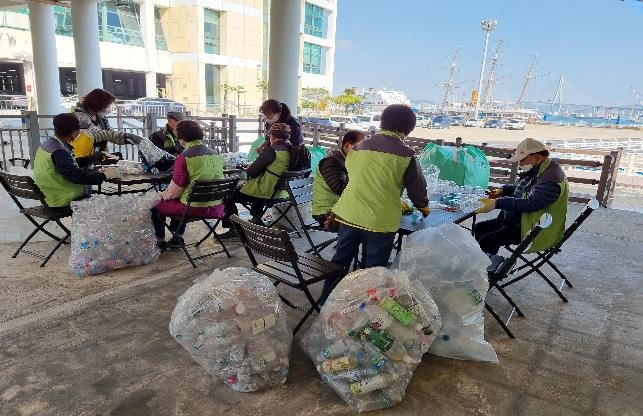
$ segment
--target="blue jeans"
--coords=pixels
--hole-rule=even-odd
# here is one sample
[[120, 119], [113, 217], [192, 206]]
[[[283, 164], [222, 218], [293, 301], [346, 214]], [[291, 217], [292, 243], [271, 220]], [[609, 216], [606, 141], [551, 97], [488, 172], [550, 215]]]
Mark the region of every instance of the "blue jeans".
[[324, 301], [336, 283], [340, 281], [348, 271], [352, 261], [358, 253], [360, 244], [363, 246], [362, 266], [366, 268], [382, 266], [386, 268], [394, 245], [395, 232], [386, 233], [366, 231], [339, 223], [338, 240], [335, 253], [331, 261], [343, 267], [344, 271], [342, 275], [338, 278], [325, 280], [322, 295]]

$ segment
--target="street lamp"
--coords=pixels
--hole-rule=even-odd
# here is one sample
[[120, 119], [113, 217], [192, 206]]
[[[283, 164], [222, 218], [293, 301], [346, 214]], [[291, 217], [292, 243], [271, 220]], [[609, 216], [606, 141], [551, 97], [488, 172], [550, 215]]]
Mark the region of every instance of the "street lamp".
[[485, 40], [483, 56], [481, 66], [479, 82], [478, 89], [478, 95], [476, 99], [476, 103], [475, 110], [474, 119], [478, 120], [478, 116], [480, 104], [480, 94], [482, 87], [483, 77], [488, 45], [489, 35], [490, 31], [494, 30], [498, 24], [497, 20], [493, 20], [489, 19], [481, 22], [481, 27], [484, 32], [485, 30]]

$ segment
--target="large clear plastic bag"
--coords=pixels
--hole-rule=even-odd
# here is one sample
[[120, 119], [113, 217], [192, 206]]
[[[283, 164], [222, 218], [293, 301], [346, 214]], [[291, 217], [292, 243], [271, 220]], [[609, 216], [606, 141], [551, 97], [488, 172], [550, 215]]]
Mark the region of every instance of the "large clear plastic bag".
[[441, 321], [437, 306], [426, 289], [418, 282], [410, 282], [406, 274], [379, 267], [356, 271], [346, 276], [335, 288], [322, 308], [320, 314], [301, 341], [302, 347], [315, 364], [322, 379], [355, 411], [361, 412], [390, 407], [401, 401], [414, 370], [440, 330]]
[[455, 224], [446, 224], [439, 227], [425, 229], [411, 234], [404, 243], [404, 247], [399, 257], [399, 269], [409, 273], [409, 279], [420, 281], [436, 301], [442, 320], [442, 328], [436, 340], [431, 346], [429, 352], [435, 355], [461, 359], [488, 361], [498, 363], [498, 358], [493, 348], [484, 338], [484, 301], [489, 287], [486, 269], [490, 264], [490, 260], [480, 249], [478, 244], [468, 231]]
[[139, 150], [147, 162], [150, 167], [154, 165], [163, 160], [168, 161], [172, 161], [176, 158], [164, 150], [159, 148], [147, 138], [142, 138], [138, 145]]
[[289, 353], [292, 341], [292, 334], [287, 324], [286, 315], [276, 289], [268, 278], [245, 268], [229, 268], [222, 270], [216, 270], [208, 277], [198, 282], [181, 295], [173, 312], [169, 326], [170, 333], [210, 375], [237, 391], [246, 392], [259, 390], [270, 386], [283, 384], [286, 380], [289, 368]]
[[121, 175], [136, 174], [140, 174], [144, 173], [144, 166], [142, 162], [127, 160], [119, 160], [116, 165]]
[[160, 200], [160, 193], [147, 193], [143, 194], [127, 194], [120, 196], [95, 195], [90, 198], [72, 202], [71, 254], [69, 260], [69, 265], [74, 275], [78, 277], [94, 275], [121, 268], [147, 264], [157, 261], [161, 253], [156, 244], [156, 239], [151, 219], [151, 210]]

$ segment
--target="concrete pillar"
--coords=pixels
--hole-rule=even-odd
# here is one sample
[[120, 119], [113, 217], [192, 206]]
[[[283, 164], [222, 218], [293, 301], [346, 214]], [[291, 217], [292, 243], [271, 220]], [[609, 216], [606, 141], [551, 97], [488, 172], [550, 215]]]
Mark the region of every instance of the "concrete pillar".
[[294, 116], [296, 115], [298, 94], [298, 80], [300, 53], [301, 1], [297, 0], [272, 0], [270, 6], [270, 17], [269, 70], [268, 75], [269, 97], [287, 104], [290, 108]]
[[147, 97], [157, 97], [158, 95], [156, 84], [157, 53], [156, 44], [155, 22], [154, 11], [154, 3], [151, 1], [145, 1], [140, 3], [140, 21], [142, 34], [145, 47], [146, 68], [145, 79], [145, 89]]
[[103, 88], [101, 63], [100, 59], [99, 36], [97, 6], [97, 0], [73, 0], [71, 3], [72, 23], [74, 35], [74, 40], [78, 96], [83, 97], [95, 88]]
[[31, 2], [29, 6], [29, 14], [33, 54], [33, 65], [37, 105], [39, 114], [48, 115], [54, 115], [61, 112], [61, 99], [59, 73], [57, 58], [54, 11], [53, 6], [39, 3]]

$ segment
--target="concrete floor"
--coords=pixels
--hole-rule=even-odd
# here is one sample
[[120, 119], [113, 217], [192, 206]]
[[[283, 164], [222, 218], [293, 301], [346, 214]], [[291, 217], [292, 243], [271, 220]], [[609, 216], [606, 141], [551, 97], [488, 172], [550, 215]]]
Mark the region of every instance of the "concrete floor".
[[[238, 243], [233, 245], [233, 259], [211, 258], [194, 271], [179, 253], [164, 254], [157, 264], [77, 280], [67, 270], [68, 248], [58, 253], [44, 270], [37, 267], [37, 260], [25, 254], [11, 260], [12, 245], [0, 245], [0, 415], [351, 415], [351, 411], [322, 381], [295, 341], [288, 380], [284, 386], [247, 394], [234, 392], [208, 376], [171, 337], [167, 328], [177, 297], [192, 284], [193, 279], [218, 267], [247, 264], [245, 253]], [[643, 267], [643, 214], [616, 210], [599, 210], [589, 218], [555, 261], [576, 286], [564, 289], [570, 303], [564, 304], [540, 278], [527, 279], [508, 289], [524, 310], [526, 318], [514, 318], [510, 325], [518, 339], [509, 340], [488, 314], [486, 336], [498, 353], [500, 365], [461, 361], [427, 355], [417, 369], [403, 401], [392, 409], [376, 413], [395, 415], [643, 415]], [[491, 294], [488, 300], [495, 305], [504, 305], [497, 296]], [[580, 206], [571, 207], [574, 216]], [[293, 322], [298, 313], [291, 312]]]

